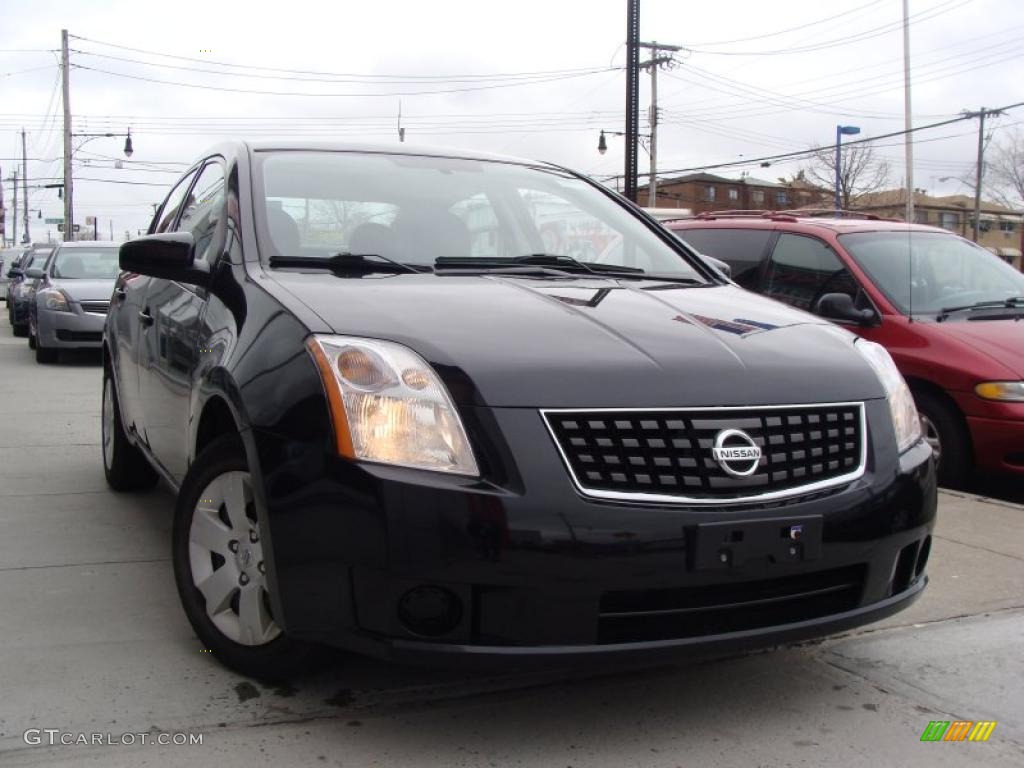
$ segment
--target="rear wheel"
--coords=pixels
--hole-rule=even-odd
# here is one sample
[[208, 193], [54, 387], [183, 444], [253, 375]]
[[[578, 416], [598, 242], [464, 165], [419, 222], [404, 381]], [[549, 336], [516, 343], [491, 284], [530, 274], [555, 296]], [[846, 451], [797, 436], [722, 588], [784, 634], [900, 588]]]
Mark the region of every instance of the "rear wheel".
[[263, 679], [284, 679], [307, 664], [314, 647], [284, 635], [271, 607], [261, 535], [253, 500], [253, 483], [242, 448], [236, 436], [230, 434], [215, 441], [198, 456], [186, 476], [179, 493], [173, 532], [173, 562], [179, 595], [186, 614], [200, 641], [225, 665], [241, 673]]
[[104, 370], [101, 421], [101, 435], [104, 471], [108, 485], [117, 491], [138, 490], [152, 488], [158, 480], [158, 476], [138, 448], [131, 444], [124, 431], [119, 408], [115, 383], [108, 369], [105, 365]]
[[37, 346], [37, 338], [34, 332], [30, 321], [28, 332], [28, 344], [30, 349], [35, 350]]
[[915, 401], [918, 408], [924, 439], [932, 446], [938, 468], [938, 480], [940, 485], [951, 488], [963, 488], [969, 481], [973, 473], [973, 457], [968, 433], [962, 417], [958, 410], [942, 397], [926, 391], [917, 390], [914, 394]]

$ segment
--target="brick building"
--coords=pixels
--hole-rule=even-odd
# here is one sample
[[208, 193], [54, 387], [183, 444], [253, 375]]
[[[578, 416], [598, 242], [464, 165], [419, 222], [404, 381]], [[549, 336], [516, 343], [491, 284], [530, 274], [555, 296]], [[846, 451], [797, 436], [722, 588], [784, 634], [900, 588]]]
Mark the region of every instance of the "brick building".
[[[1018, 268], [1022, 269], [1022, 250], [1024, 246], [1024, 211], [1016, 210], [982, 199], [980, 211], [979, 244]], [[917, 190], [914, 197], [915, 219], [917, 223], [941, 227], [973, 240], [974, 206], [974, 197], [967, 195], [931, 196]], [[864, 196], [858, 200], [855, 208], [889, 218], [905, 220], [906, 190], [899, 189], [879, 192]]]
[[[703, 172], [658, 181], [656, 203], [659, 208], [690, 208], [695, 215], [704, 212], [735, 209], [750, 210], [783, 210], [806, 207], [831, 207], [831, 193], [808, 183], [800, 176], [791, 180], [774, 182], [747, 176], [734, 179]], [[638, 188], [638, 203], [643, 206], [647, 206], [648, 192], [647, 184]]]

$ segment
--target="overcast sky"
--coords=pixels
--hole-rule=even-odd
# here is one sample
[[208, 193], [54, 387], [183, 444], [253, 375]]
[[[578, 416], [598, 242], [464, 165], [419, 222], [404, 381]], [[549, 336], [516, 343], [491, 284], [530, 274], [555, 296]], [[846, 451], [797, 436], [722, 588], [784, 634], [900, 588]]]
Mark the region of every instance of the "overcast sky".
[[[622, 139], [610, 136], [607, 155], [596, 153], [598, 131], [624, 128], [625, 0], [416, 1], [244, 3], [180, 0], [176, 3], [112, 2], [51, 2], [5, 3], [0, 55], [0, 153], [6, 206], [13, 204], [9, 176], [21, 154], [20, 128], [27, 129], [30, 186], [61, 176], [61, 109], [57, 57], [62, 27], [72, 34], [71, 102], [75, 132], [123, 132], [131, 126], [135, 153], [119, 170], [123, 138], [92, 139], [75, 153], [75, 221], [96, 214], [102, 231], [119, 239], [148, 225], [152, 202], [160, 200], [185, 164], [222, 137], [340, 138], [396, 144], [399, 101], [407, 143], [465, 147], [559, 162], [599, 177], [622, 173]], [[725, 162], [750, 162], [717, 173], [775, 179], [795, 172], [800, 163], [777, 162], [763, 169], [754, 158], [833, 143], [837, 123], [860, 126], [863, 138], [903, 129], [901, 0], [683, 2], [679, 0], [641, 0], [641, 39], [684, 46], [673, 69], [659, 73], [659, 173]], [[1024, 11], [1019, 0], [910, 0], [914, 123], [920, 125], [956, 116], [962, 110], [1024, 102]], [[972, 172], [978, 125], [972, 121], [916, 133], [915, 185], [936, 194], [967, 190], [953, 178]], [[44, 218], [63, 215], [55, 190], [29, 190], [33, 239], [47, 239]], [[891, 161], [895, 186], [904, 174], [902, 138], [879, 141], [877, 153]], [[993, 121], [995, 138], [1024, 119], [1024, 108]], [[646, 130], [651, 78], [641, 76], [641, 130]], [[641, 170], [646, 174], [648, 158], [641, 150]]]

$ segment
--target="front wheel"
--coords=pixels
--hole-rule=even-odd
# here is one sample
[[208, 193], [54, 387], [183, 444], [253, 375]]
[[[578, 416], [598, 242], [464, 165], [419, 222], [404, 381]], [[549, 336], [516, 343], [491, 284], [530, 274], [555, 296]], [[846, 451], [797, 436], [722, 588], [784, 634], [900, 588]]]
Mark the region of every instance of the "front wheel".
[[253, 499], [253, 480], [237, 436], [222, 437], [203, 450], [186, 475], [178, 497], [173, 534], [173, 560], [176, 583], [183, 608], [200, 641], [225, 665], [245, 675], [262, 679], [283, 680], [309, 662], [313, 647], [286, 636], [272, 610], [266, 574], [267, 566]]
[[965, 487], [973, 473], [973, 459], [969, 436], [960, 413], [944, 399], [929, 392], [917, 391], [914, 395], [920, 418], [924, 438], [931, 446], [935, 455], [938, 481], [941, 486], [957, 489]]

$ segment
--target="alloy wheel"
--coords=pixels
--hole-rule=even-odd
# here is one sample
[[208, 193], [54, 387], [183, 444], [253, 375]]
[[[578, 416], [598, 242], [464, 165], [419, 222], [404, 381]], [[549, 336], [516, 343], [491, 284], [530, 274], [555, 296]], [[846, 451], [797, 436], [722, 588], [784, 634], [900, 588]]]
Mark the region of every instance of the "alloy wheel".
[[239, 644], [250, 646], [266, 645], [282, 633], [271, 612], [265, 572], [264, 556], [252, 499], [251, 479], [247, 471], [230, 471], [217, 476], [202, 492], [193, 511], [189, 532], [189, 563], [194, 586], [204, 596], [206, 615], [225, 637]]
[[940, 434], [934, 422], [923, 413], [919, 413], [919, 417], [923, 434], [925, 440], [932, 448], [937, 466], [941, 459], [942, 450]]

